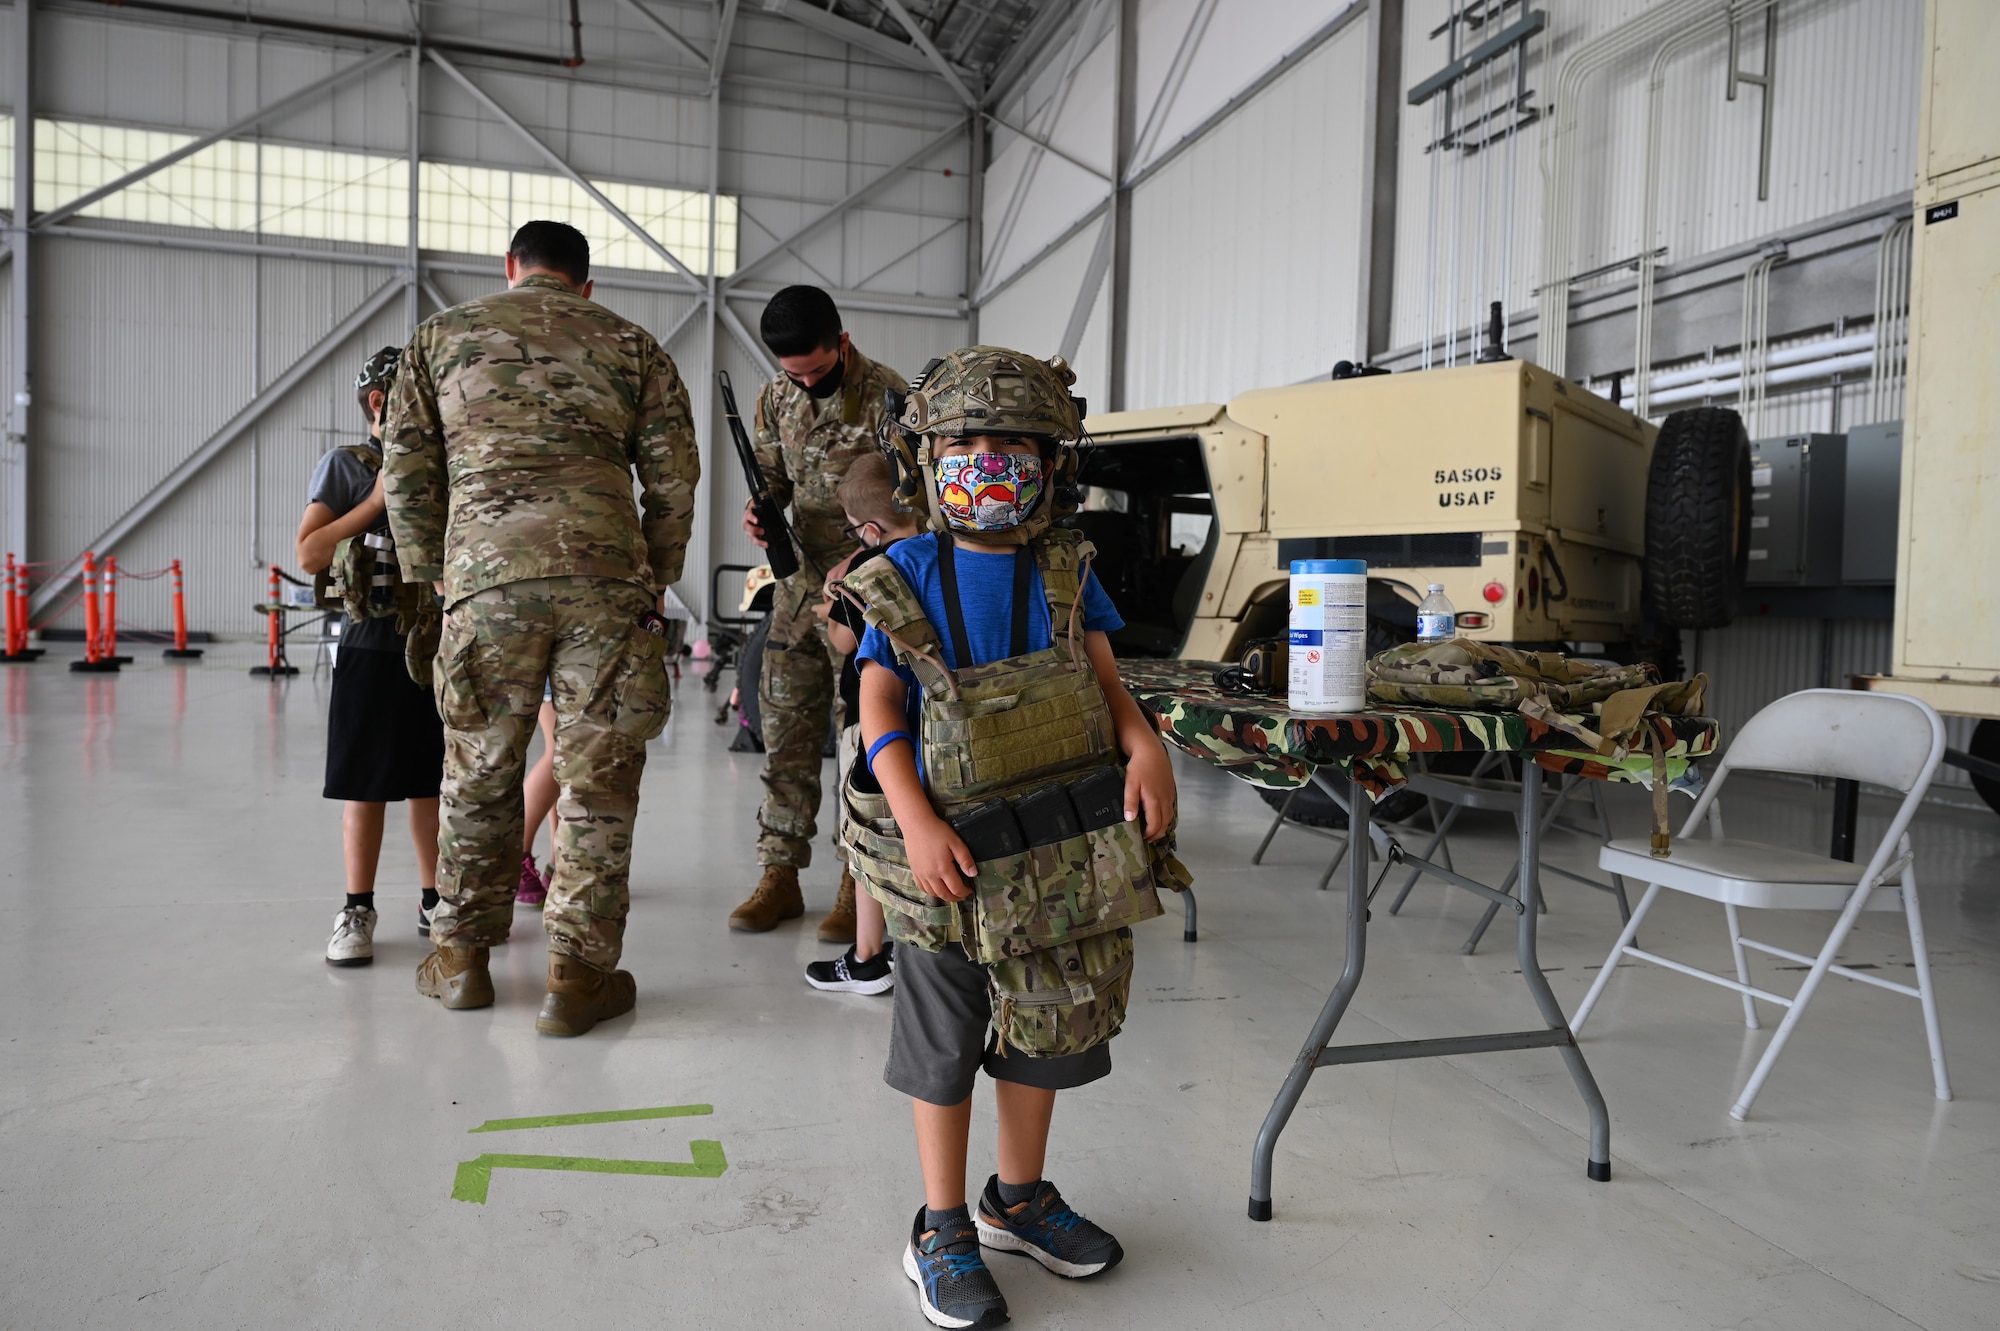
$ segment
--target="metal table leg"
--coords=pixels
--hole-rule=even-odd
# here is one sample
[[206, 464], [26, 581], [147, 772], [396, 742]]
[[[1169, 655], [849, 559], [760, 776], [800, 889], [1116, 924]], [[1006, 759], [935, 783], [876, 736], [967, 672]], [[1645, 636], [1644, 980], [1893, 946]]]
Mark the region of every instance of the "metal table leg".
[[1587, 1177], [1598, 1182], [1610, 1180], [1608, 1107], [1570, 1031], [1567, 1020], [1540, 967], [1537, 947], [1541, 821], [1539, 815], [1541, 783], [1533, 769], [1526, 769], [1522, 785], [1519, 874], [1521, 909], [1517, 918], [1517, 954], [1520, 971], [1546, 1022], [1565, 1037], [1559, 1048], [1573, 1080], [1588, 1110], [1590, 1121], [1590, 1143], [1587, 1161]]
[[[1259, 1131], [1253, 1151], [1252, 1182], [1247, 1214], [1254, 1222], [1271, 1220], [1273, 1159], [1277, 1142], [1358, 986], [1365, 964], [1369, 855], [1360, 853], [1348, 857], [1348, 896], [1345, 965], [1341, 977], [1325, 1003], [1311, 1033]], [[1349, 775], [1346, 784], [1350, 845], [1369, 832], [1370, 801]], [[1332, 783], [1323, 773], [1315, 772], [1315, 779], [1330, 790]]]
[[[1539, 894], [1540, 781], [1529, 779], [1521, 783], [1519, 897], [1499, 899], [1517, 913], [1517, 952], [1522, 976], [1548, 1026], [1538, 1030], [1328, 1047], [1364, 972], [1368, 918], [1369, 856], [1357, 853], [1349, 858], [1346, 958], [1344, 969], [1259, 1130], [1253, 1151], [1249, 1217], [1255, 1221], [1271, 1220], [1275, 1147], [1314, 1072], [1323, 1066], [1549, 1047], [1559, 1048], [1590, 1117], [1587, 1178], [1609, 1181], [1609, 1111], [1539, 964], [1537, 942]], [[1371, 834], [1369, 799], [1349, 776], [1343, 798], [1349, 812], [1351, 840]], [[1332, 787], [1323, 772], [1315, 778]]]

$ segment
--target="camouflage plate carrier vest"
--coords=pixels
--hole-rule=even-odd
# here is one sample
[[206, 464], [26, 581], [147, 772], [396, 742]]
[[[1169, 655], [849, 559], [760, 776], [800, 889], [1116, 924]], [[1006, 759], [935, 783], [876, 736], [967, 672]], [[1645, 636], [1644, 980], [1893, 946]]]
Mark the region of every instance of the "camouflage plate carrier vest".
[[[430, 669], [441, 635], [441, 616], [431, 589], [403, 582], [392, 536], [370, 531], [340, 541], [327, 568], [314, 576], [315, 603], [321, 609], [341, 611], [352, 621], [395, 616], [397, 632], [407, 637], [406, 667], [414, 681], [428, 687], [431, 681]], [[341, 446], [373, 474], [381, 471], [382, 457], [378, 449], [355, 445]]]
[[[1127, 1010], [1133, 960], [1132, 925], [1163, 913], [1156, 888], [1182, 889], [1191, 880], [1165, 842], [1149, 846], [1138, 823], [1120, 820], [1066, 839], [980, 862], [970, 898], [956, 903], [930, 896], [917, 885], [885, 796], [875, 792], [862, 759], [842, 779], [849, 864], [855, 878], [884, 908], [888, 933], [897, 943], [936, 952], [954, 941], [989, 971], [999, 1045], [1041, 1058], [1079, 1053], [1117, 1035]], [[841, 584], [920, 681], [922, 763], [933, 806], [948, 821], [999, 797], [1011, 800], [1052, 783], [1067, 785], [1121, 762], [1113, 720], [1081, 642], [1080, 574], [1095, 549], [1073, 531], [1055, 530], [1028, 545], [1041, 574], [1053, 631], [1052, 647], [953, 672], [944, 667], [939, 638], [917, 595], [889, 560], [870, 560]]]

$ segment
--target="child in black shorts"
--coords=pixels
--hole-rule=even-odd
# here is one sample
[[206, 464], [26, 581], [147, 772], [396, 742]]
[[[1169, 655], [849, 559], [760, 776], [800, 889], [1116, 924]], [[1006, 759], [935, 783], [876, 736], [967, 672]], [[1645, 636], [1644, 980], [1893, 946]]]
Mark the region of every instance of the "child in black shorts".
[[[326, 950], [327, 964], [349, 968], [373, 963], [374, 889], [388, 803], [408, 801], [410, 831], [423, 892], [416, 932], [428, 936], [430, 911], [435, 905], [439, 804], [444, 748], [443, 729], [431, 691], [409, 679], [405, 660], [406, 642], [392, 613], [345, 622], [336, 655], [329, 708], [324, 798], [343, 801], [343, 844], [347, 895]], [[401, 352], [390, 346], [372, 356], [356, 380], [356, 396], [370, 423], [368, 443], [332, 448], [316, 466], [296, 540], [299, 568], [314, 575], [331, 566], [343, 540], [390, 540], [380, 469], [382, 415]], [[392, 545], [378, 566], [396, 567]]]

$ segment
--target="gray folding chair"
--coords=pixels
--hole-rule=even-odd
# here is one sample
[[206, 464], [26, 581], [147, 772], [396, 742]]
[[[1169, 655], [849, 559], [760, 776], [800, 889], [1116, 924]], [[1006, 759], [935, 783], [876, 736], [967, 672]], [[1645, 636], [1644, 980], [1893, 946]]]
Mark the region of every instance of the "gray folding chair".
[[[1942, 721], [1930, 705], [1906, 695], [1811, 688], [1780, 699], [1760, 711], [1740, 730], [1665, 858], [1654, 856], [1646, 837], [1613, 840], [1600, 853], [1600, 866], [1652, 880], [1569, 1026], [1579, 1034], [1614, 971], [1625, 957], [1637, 958], [1739, 993], [1747, 1028], [1758, 1029], [1757, 1000], [1786, 1009], [1781, 1024], [1729, 1113], [1743, 1120], [1815, 993], [1828, 973], [1921, 1001], [1937, 1100], [1951, 1099], [1908, 829], [1946, 750]], [[1860, 863], [1723, 835], [1717, 796], [1730, 774], [1740, 768], [1868, 782], [1903, 792], [1903, 799], [1872, 856]], [[1737, 975], [1732, 979], [1635, 947], [1635, 934], [1663, 887], [1723, 904]], [[1910, 986], [1834, 963], [1862, 910], [1900, 911], [1905, 919], [1917, 983]], [[1743, 937], [1738, 912], [1744, 908], [1839, 912], [1816, 956]], [[1809, 967], [1797, 994], [1787, 997], [1751, 985], [1746, 948]], [[1706, 819], [1710, 838], [1692, 837]]]

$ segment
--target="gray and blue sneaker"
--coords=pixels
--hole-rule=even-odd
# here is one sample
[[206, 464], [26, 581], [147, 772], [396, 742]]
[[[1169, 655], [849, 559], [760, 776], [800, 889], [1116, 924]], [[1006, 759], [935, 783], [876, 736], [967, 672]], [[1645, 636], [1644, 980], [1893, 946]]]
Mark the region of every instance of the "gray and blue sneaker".
[[945, 1328], [992, 1328], [1009, 1322], [1005, 1300], [985, 1264], [980, 1249], [981, 1232], [968, 1220], [925, 1234], [926, 1207], [917, 1208], [911, 1238], [903, 1259], [904, 1274], [916, 1285], [922, 1312], [931, 1324]]
[[1000, 1202], [998, 1178], [994, 1174], [983, 1189], [976, 1218], [977, 1237], [983, 1246], [1027, 1254], [1053, 1273], [1072, 1278], [1091, 1276], [1118, 1264], [1124, 1255], [1116, 1238], [1069, 1208], [1053, 1184], [1043, 1181], [1032, 1199], [1009, 1208]]

